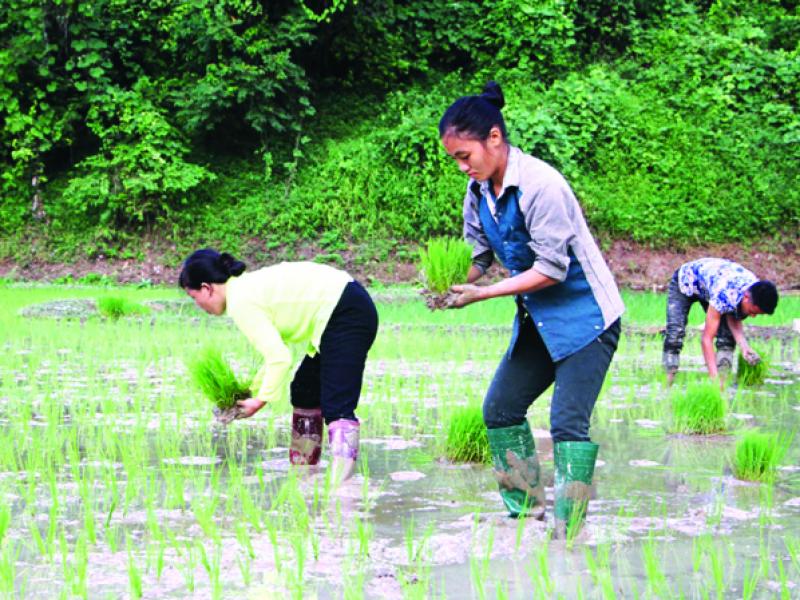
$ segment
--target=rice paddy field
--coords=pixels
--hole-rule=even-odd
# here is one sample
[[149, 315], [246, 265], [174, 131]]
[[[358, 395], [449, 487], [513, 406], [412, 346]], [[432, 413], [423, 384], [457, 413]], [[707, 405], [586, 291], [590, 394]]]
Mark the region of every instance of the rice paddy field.
[[[784, 297], [775, 314], [746, 324], [746, 332], [770, 362], [763, 383], [746, 387], [731, 376], [722, 396], [722, 430], [706, 435], [676, 432], [672, 396], [704, 378], [696, 326], [688, 337], [674, 390], [666, 389], [659, 361], [665, 297], [651, 293], [627, 293], [622, 341], [593, 415], [592, 437], [601, 446], [586, 527], [573, 543], [551, 540], [552, 505], [544, 522], [506, 517], [489, 464], [447, 460], [448, 417], [462, 407], [479, 406], [494, 369], [507, 345], [514, 303], [504, 298], [458, 310], [430, 312], [413, 288], [371, 289], [381, 315], [380, 331], [368, 363], [361, 403], [362, 442], [358, 475], [338, 489], [331, 487], [324, 464], [315, 471], [288, 468], [290, 406], [268, 406], [252, 419], [217, 425], [209, 404], [191, 382], [186, 365], [204, 346], [217, 346], [240, 374], [248, 374], [259, 360], [228, 319], [205, 316], [176, 289], [0, 285], [0, 589], [3, 597], [46, 598], [786, 598], [800, 597], [800, 452], [794, 433], [800, 423], [800, 335], [790, 328], [800, 313], [800, 297]], [[548, 432], [549, 392], [529, 411], [549, 500], [552, 504], [552, 445]], [[762, 470], [735, 469], [737, 456], [760, 456], [760, 450], [736, 443], [754, 432], [746, 443], [781, 446]], [[146, 307], [129, 316], [101, 316], [97, 307], [112, 295]], [[702, 323], [702, 311], [694, 309], [692, 326]], [[735, 477], [753, 471], [755, 481]]]

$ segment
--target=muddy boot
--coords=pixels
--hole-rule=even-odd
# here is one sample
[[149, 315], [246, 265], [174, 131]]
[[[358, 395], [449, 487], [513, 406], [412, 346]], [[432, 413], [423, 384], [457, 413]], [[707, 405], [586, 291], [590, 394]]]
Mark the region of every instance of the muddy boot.
[[292, 425], [291, 442], [289, 451], [290, 463], [294, 465], [316, 465], [320, 460], [323, 428], [323, 418], [320, 408], [310, 409], [294, 408], [292, 418]]
[[679, 368], [680, 357], [678, 353], [664, 351], [662, 354], [662, 361], [665, 372], [667, 376], [667, 380], [669, 385], [673, 382], [675, 375]]
[[716, 353], [716, 362], [718, 371], [730, 372], [733, 366], [734, 354], [733, 349], [729, 348], [719, 348]]
[[554, 444], [554, 460], [555, 470], [554, 493], [555, 498], [554, 505], [555, 526], [554, 537], [561, 539], [573, 539], [580, 530], [586, 515], [595, 463], [599, 446], [591, 442], [569, 441]]
[[360, 426], [358, 421], [346, 419], [340, 419], [332, 422], [328, 425], [329, 441], [329, 450], [331, 454], [331, 480], [333, 484], [337, 484], [348, 479], [353, 475], [358, 454], [359, 438], [359, 432]]
[[540, 520], [544, 518], [545, 504], [544, 487], [540, 479], [540, 467], [536, 453], [534, 441], [528, 422], [526, 421], [519, 425], [501, 428], [487, 429], [488, 438], [492, 456], [495, 477], [498, 481], [500, 494], [512, 517], [526, 516]]

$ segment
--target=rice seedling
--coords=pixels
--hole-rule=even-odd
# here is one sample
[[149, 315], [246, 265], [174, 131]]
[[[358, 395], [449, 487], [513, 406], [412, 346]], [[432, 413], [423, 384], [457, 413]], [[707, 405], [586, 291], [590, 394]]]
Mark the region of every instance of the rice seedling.
[[785, 545], [796, 573], [800, 575], [800, 539], [790, 535], [785, 538], [784, 541]]
[[420, 248], [418, 266], [421, 279], [427, 291], [426, 302], [430, 309], [443, 308], [448, 307], [448, 294], [451, 286], [465, 282], [471, 263], [472, 246], [460, 238], [445, 237], [428, 239], [425, 249]]
[[684, 392], [675, 389], [671, 396], [671, 401], [673, 417], [673, 430], [682, 433], [707, 434], [724, 430], [727, 411], [727, 404], [717, 384], [711, 380], [707, 382], [690, 383]]
[[107, 296], [97, 299], [97, 308], [100, 315], [107, 318], [114, 320], [127, 316], [140, 315], [146, 314], [151, 311], [148, 307], [125, 298], [114, 296]]
[[[473, 574], [473, 597], [638, 597], [658, 589], [679, 598], [740, 594], [787, 593], [776, 561], [783, 559], [787, 575], [797, 576], [796, 556], [790, 563], [790, 543], [768, 538], [771, 530], [792, 531], [797, 511], [779, 510], [786, 498], [777, 486], [758, 486], [757, 490], [775, 490], [774, 509], [768, 511], [752, 486], [725, 487], [723, 443], [716, 439], [676, 437], [664, 442], [664, 426], [643, 426], [638, 420], [670, 422], [661, 384], [650, 373], [659, 363], [660, 347], [649, 332], [623, 338], [595, 411], [595, 429], [607, 449], [619, 448], [618, 455], [607, 457], [605, 496], [621, 503], [618, 508], [603, 507], [595, 516], [597, 544], [611, 548], [610, 560], [593, 552], [595, 587], [584, 567], [574, 577], [564, 571], [565, 560], [584, 562], [583, 553], [527, 538], [531, 528], [521, 521], [497, 527], [498, 551], [531, 551], [529, 578], [494, 569], [498, 562], [483, 551], [498, 505], [489, 469], [457, 468], [433, 459], [444, 454], [450, 415], [463, 399], [481, 396], [506, 345], [514, 304], [507, 299], [478, 304], [474, 310], [430, 314], [421, 302], [379, 307], [384, 325], [366, 369], [363, 402], [358, 409], [367, 441], [361, 457], [363, 479], [330, 507], [322, 476], [312, 489], [302, 481], [298, 494], [280, 488], [289, 475], [283, 470], [288, 405], [276, 405], [231, 431], [208, 427], [212, 417], [187, 384], [182, 362], [187, 331], [221, 350], [231, 364], [242, 364], [251, 351], [224, 320], [158, 320], [146, 325], [136, 320], [119, 320], [111, 337], [102, 320], [52, 322], [7, 314], [8, 290], [0, 289], [0, 349], [0, 500], [0, 593], [22, 598], [31, 587], [41, 597], [136, 596], [138, 574], [144, 596], [219, 597], [222, 578], [230, 574], [225, 594], [259, 595], [262, 566], [276, 558], [280, 572], [269, 586], [282, 589], [282, 597], [313, 596], [321, 584], [328, 596], [363, 597], [365, 580], [375, 578], [368, 559], [388, 545], [402, 551], [399, 584], [408, 597], [430, 597], [443, 571], [467, 596]], [[749, 392], [740, 386], [728, 409], [777, 431], [790, 430], [798, 423], [797, 380], [782, 373], [800, 357], [800, 341], [769, 339], [775, 378], [785, 382]], [[678, 527], [665, 547], [659, 539], [642, 549], [643, 526], [656, 519], [635, 496], [640, 491], [663, 498], [663, 521], [679, 517], [679, 525], [730, 529], [729, 501], [736, 495], [736, 508], [758, 511], [763, 540], [760, 557], [753, 557], [752, 527], [734, 528], [716, 557], [698, 548], [693, 569], [692, 553], [679, 553], [692, 543]], [[443, 569], [431, 539], [424, 545], [425, 524], [447, 523], [445, 531], [467, 535], [471, 514], [480, 514], [471, 558]], [[395, 495], [419, 521], [405, 540], [401, 524], [383, 518]], [[331, 560], [331, 541], [346, 547], [344, 579], [329, 580], [319, 567]], [[386, 477], [388, 471], [423, 470], [434, 495], [428, 497], [425, 485], [401, 483]], [[710, 519], [676, 516], [688, 494], [703, 500]], [[659, 459], [666, 470], [623, 470], [630, 453]], [[529, 415], [532, 426], [548, 427], [547, 401], [535, 403]], [[663, 295], [649, 294], [641, 313], [662, 319]], [[120, 567], [114, 585], [95, 576], [109, 563]], [[616, 530], [632, 543], [608, 545], [610, 532]], [[46, 290], [25, 290], [26, 301], [48, 298]], [[387, 454], [384, 439], [412, 442]], [[124, 291], [135, 301], [156, 291]], [[75, 296], [99, 297], [97, 290], [77, 289]], [[750, 558], [749, 574], [730, 574]], [[443, 489], [450, 500], [444, 509], [437, 502]], [[687, 353], [687, 373], [700, 362]], [[418, 502], [430, 510], [420, 522]], [[624, 574], [620, 569], [625, 559], [633, 566]], [[631, 314], [629, 322], [652, 323]], [[136, 544], [126, 556], [126, 539]]]
[[127, 544], [128, 570], [130, 595], [134, 598], [141, 598], [142, 594], [142, 578], [140, 569], [136, 564], [133, 552], [133, 545], [129, 535], [126, 540]]
[[236, 406], [236, 402], [250, 396], [250, 380], [240, 380], [217, 348], [207, 346], [196, 355], [187, 365], [191, 379], [199, 390], [220, 410], [228, 410]]
[[736, 380], [739, 384], [746, 387], [755, 386], [763, 384], [766, 377], [770, 370], [771, 366], [770, 362], [765, 356], [759, 349], [758, 354], [762, 357], [756, 364], [751, 364], [745, 360], [740, 351], [737, 364]]
[[750, 564], [746, 563], [744, 568], [744, 572], [742, 586], [742, 600], [749, 600], [754, 597], [756, 588], [760, 579], [760, 575], [757, 569], [751, 569]]
[[486, 428], [483, 419], [482, 409], [479, 405], [455, 408], [449, 418], [447, 430], [445, 455], [451, 460], [458, 462], [473, 462], [487, 464], [491, 462], [491, 456]]
[[785, 434], [769, 433], [764, 433], [756, 431], [749, 431], [741, 435], [737, 441], [733, 461], [733, 472], [738, 479], [769, 482], [773, 480], [777, 466], [786, 453], [791, 442], [791, 436]]
[[[549, 598], [553, 597], [554, 587], [554, 582], [550, 572], [549, 552], [550, 552], [548, 541], [546, 540], [535, 549], [535, 553], [531, 560], [526, 567], [527, 572], [535, 590], [539, 591], [539, 596], [543, 598]], [[525, 519], [520, 519], [521, 523]]]

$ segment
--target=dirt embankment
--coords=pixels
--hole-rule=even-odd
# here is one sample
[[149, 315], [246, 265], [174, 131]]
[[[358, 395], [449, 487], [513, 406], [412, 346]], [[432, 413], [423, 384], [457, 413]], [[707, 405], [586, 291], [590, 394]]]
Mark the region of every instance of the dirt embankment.
[[[698, 246], [682, 250], [654, 249], [629, 241], [619, 240], [612, 243], [603, 253], [619, 284], [625, 288], [663, 290], [675, 269], [684, 262], [706, 256], [717, 256], [736, 261], [753, 271], [759, 278], [772, 280], [781, 290], [800, 290], [800, 259], [796, 243], [770, 241], [764, 247], [727, 244]], [[0, 262], [0, 276], [24, 280], [50, 281], [70, 276], [76, 281], [91, 274], [108, 276], [122, 283], [139, 283], [146, 281], [156, 284], [176, 284], [179, 266], [175, 264], [166, 264], [156, 252], [141, 261], [128, 260], [86, 259], [70, 264], [39, 262], [19, 264], [8, 261]], [[379, 281], [385, 283], [413, 282], [417, 280], [417, 271], [414, 264], [406, 262], [372, 262], [365, 265], [357, 260], [352, 251], [338, 252], [343, 261], [342, 267], [364, 282]], [[294, 260], [313, 259], [320, 251], [311, 246], [295, 252]], [[265, 260], [263, 250], [256, 258], [244, 256], [244, 260], [252, 265], [260, 265], [281, 260], [282, 256], [276, 256], [274, 260]], [[503, 270], [495, 266], [490, 273], [495, 279], [504, 276]]]

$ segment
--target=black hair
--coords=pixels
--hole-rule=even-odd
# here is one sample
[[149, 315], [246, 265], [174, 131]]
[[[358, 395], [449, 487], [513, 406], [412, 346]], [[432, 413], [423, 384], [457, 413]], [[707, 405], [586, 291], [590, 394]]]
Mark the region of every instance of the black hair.
[[760, 280], [753, 284], [749, 289], [752, 302], [765, 313], [771, 315], [773, 314], [778, 302], [779, 296], [777, 289], [774, 283], [768, 280]]
[[206, 248], [194, 251], [185, 261], [179, 277], [179, 286], [184, 289], [198, 290], [203, 283], [224, 283], [232, 276], [237, 276], [245, 271], [246, 265], [227, 253], [222, 253], [210, 248]]
[[439, 132], [440, 138], [449, 133], [468, 138], [482, 141], [487, 139], [491, 130], [495, 126], [499, 128], [504, 140], [508, 140], [505, 122], [501, 110], [505, 104], [504, 97], [499, 84], [493, 81], [489, 81], [480, 95], [474, 96], [467, 96], [459, 98], [446, 110], [439, 123]]

